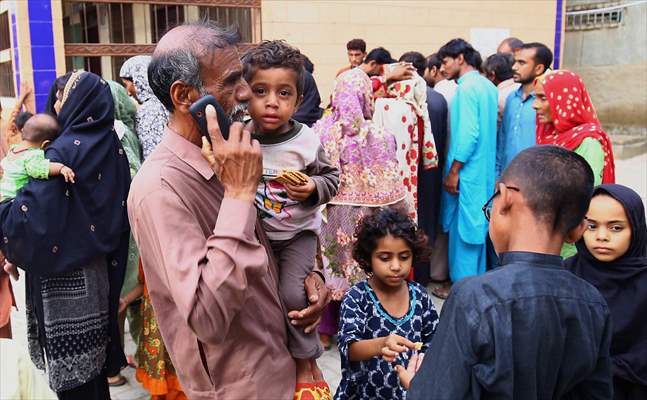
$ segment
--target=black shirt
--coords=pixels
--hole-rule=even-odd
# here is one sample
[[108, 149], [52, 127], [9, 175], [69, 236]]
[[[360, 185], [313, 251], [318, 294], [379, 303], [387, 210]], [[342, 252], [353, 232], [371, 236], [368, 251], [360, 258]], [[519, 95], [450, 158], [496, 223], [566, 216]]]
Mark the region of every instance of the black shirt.
[[611, 329], [609, 311], [605, 300], [595, 288], [562, 267], [560, 257], [536, 253], [514, 252], [501, 254], [501, 267], [480, 276], [465, 279], [455, 284], [445, 305], [433, 340], [420, 369], [413, 380], [407, 399], [523, 399], [612, 399], [611, 367], [609, 352]]

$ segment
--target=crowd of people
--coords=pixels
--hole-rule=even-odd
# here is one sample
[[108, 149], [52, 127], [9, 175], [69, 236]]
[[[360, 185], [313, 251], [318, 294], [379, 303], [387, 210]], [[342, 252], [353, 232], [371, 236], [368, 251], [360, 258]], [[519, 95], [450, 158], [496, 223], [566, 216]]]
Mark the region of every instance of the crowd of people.
[[[465, 39], [453, 39], [429, 56], [410, 50], [395, 60], [383, 46], [367, 51], [364, 39], [347, 42], [348, 64], [336, 73], [332, 95], [322, 103], [313, 75], [315, 66], [302, 52], [282, 40], [265, 41], [241, 51], [237, 34], [206, 21], [178, 26], [161, 37], [152, 56], [133, 56], [122, 65], [118, 83], [79, 69], [56, 79], [44, 113], [34, 113], [29, 86], [21, 86], [21, 96], [1, 132], [0, 231], [0, 335], [13, 339], [15, 351], [1, 363], [13, 366], [12, 395], [16, 398], [110, 399], [109, 387], [127, 383], [120, 371], [129, 364], [136, 368], [136, 378], [154, 399], [489, 399], [647, 399], [647, 329], [640, 318], [647, 304], [647, 230], [643, 202], [632, 189], [616, 184], [611, 140], [603, 130], [582, 79], [575, 72], [551, 69], [553, 54], [546, 45], [508, 37], [486, 61]], [[341, 358], [341, 383], [333, 394], [316, 360], [336, 342]], [[133, 358], [124, 354], [125, 320], [137, 348]], [[211, 103], [197, 113], [192, 106], [209, 94]], [[439, 314], [430, 296], [447, 300]]]

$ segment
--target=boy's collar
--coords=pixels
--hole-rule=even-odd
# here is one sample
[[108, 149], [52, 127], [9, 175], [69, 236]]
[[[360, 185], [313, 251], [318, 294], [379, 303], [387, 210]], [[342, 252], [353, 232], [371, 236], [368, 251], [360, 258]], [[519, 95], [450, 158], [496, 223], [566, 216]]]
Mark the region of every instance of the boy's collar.
[[291, 128], [287, 132], [280, 134], [275, 134], [267, 135], [260, 133], [256, 133], [252, 134], [252, 138], [258, 140], [260, 144], [265, 145], [270, 145], [275, 144], [282, 143], [291, 139], [297, 135], [301, 130], [304, 125], [294, 119], [290, 119]]
[[542, 266], [551, 267], [557, 267], [561, 268], [562, 264], [562, 259], [560, 256], [551, 254], [540, 253], [521, 251], [512, 251], [499, 254], [499, 262], [500, 266], [504, 266], [508, 264], [519, 263], [537, 264]]

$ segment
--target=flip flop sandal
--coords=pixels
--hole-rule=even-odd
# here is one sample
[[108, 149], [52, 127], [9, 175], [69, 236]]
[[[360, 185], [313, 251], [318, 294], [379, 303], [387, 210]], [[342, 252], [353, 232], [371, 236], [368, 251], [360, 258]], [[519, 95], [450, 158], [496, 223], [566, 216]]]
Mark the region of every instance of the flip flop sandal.
[[323, 400], [333, 400], [333, 398], [329, 385], [324, 381], [317, 381], [319, 382], [315, 382], [315, 389], [318, 393], [320, 395], [320, 399]]
[[294, 400], [323, 400], [317, 391], [316, 384], [312, 383], [297, 383], [295, 389]]

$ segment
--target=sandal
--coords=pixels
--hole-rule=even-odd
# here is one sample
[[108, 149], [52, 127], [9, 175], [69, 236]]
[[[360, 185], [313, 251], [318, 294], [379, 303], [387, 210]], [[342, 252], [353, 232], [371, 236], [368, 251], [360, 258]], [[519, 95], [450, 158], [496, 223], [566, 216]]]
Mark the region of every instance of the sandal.
[[329, 385], [324, 381], [317, 381], [319, 382], [315, 382], [315, 389], [320, 396], [320, 400], [333, 400], [333, 398]]
[[124, 385], [127, 383], [127, 379], [123, 376], [120, 374], [113, 377], [108, 377], [107, 379], [109, 387], [119, 387]]
[[321, 400], [321, 397], [317, 390], [317, 385], [314, 383], [297, 383], [295, 389], [293, 400]]

